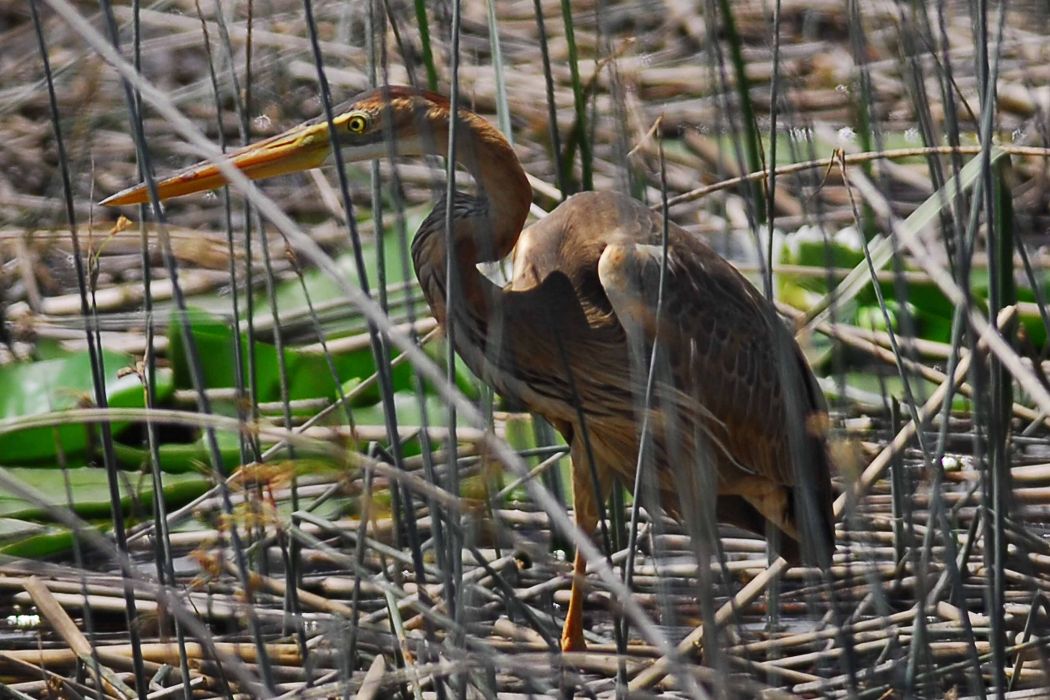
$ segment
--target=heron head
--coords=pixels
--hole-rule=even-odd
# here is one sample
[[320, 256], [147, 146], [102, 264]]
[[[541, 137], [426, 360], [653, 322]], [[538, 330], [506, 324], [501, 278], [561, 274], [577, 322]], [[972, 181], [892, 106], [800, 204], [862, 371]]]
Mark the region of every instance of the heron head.
[[[331, 127], [345, 161], [362, 161], [397, 156], [414, 156], [426, 153], [444, 153], [447, 141], [449, 114], [448, 99], [434, 93], [401, 86], [385, 86], [361, 94], [334, 110]], [[200, 162], [174, 174], [157, 180], [156, 185], [159, 199], [164, 200], [214, 189], [228, 183], [222, 162], [235, 167], [253, 181], [315, 168], [325, 163], [331, 154], [333, 141], [327, 117], [319, 117], [219, 158]], [[100, 204], [108, 207], [146, 203], [149, 199], [147, 184], [141, 183], [104, 199]]]

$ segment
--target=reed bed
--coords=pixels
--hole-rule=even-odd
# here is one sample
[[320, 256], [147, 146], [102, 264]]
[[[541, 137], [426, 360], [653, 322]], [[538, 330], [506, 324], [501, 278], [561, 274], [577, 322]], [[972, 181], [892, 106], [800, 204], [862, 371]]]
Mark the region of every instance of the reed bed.
[[[37, 519], [75, 534], [58, 555], [0, 555], [0, 697], [859, 697], [1050, 697], [1050, 444], [1046, 308], [1050, 14], [1044, 4], [803, 2], [563, 1], [193, 3], [174, 0], [139, 6], [32, 0], [0, 9], [0, 369], [65, 352], [123, 352], [148, 391], [145, 407], [100, 407], [90, 397], [60, 412], [0, 418], [0, 433], [72, 422], [94, 426], [87, 465], [122, 481], [163, 482], [161, 443], [201, 439], [190, 468], [208, 477], [208, 489], [182, 501], [111, 502], [102, 520], [39, 490], [0, 453], [0, 491], [45, 507]], [[337, 101], [384, 81], [449, 89], [508, 133], [532, 181], [537, 217], [579, 189], [628, 191], [707, 241], [777, 299], [816, 367], [831, 402], [838, 545], [830, 571], [786, 567], [752, 534], [723, 527], [719, 557], [698, 563], [681, 524], [642, 509], [634, 557], [627, 549], [631, 493], [612, 499], [589, 579], [586, 653], [560, 653], [557, 638], [568, 597], [572, 545], [583, 537], [565, 521], [567, 450], [544, 423], [491, 395], [436, 391], [446, 370], [425, 359], [449, 356], [407, 267], [407, 238], [445, 186], [443, 169], [425, 161], [350, 168], [345, 182], [330, 168], [265, 184], [265, 197], [294, 220], [294, 230], [272, 218], [261, 198], [224, 193], [171, 202], [162, 222], [144, 208], [124, 222], [93, 203], [139, 180], [134, 133], [141, 128], [155, 172], [166, 173], [202, 156], [171, 115], [177, 109], [208, 140], [231, 149], [324, 113], [326, 89]], [[357, 353], [371, 358], [362, 374], [327, 397], [292, 397], [282, 364], [277, 399], [259, 399], [249, 375], [232, 386], [180, 386], [155, 404], [150, 383], [186, 349], [180, 328], [207, 314], [245, 335], [245, 356], [265, 345], [325, 360]], [[923, 333], [914, 315], [919, 293], [943, 299], [941, 333]], [[871, 308], [887, 325], [851, 313], [876, 278], [884, 285]], [[769, 254], [807, 241], [826, 247], [817, 260]], [[140, 470], [117, 470], [119, 448], [134, 443], [144, 454]], [[203, 376], [214, 359], [191, 351], [185, 373]], [[411, 390], [394, 397], [390, 377], [411, 366]], [[353, 249], [374, 251], [366, 275], [350, 270]], [[119, 27], [120, 57], [112, 53], [110, 27]], [[116, 443], [105, 426], [130, 424]], [[854, 242], [855, 260], [834, 252]]]

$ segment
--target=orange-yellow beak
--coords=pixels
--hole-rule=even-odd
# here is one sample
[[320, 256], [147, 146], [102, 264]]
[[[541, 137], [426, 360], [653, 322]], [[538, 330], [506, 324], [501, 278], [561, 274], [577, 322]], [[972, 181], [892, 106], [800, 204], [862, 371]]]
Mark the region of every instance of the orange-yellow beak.
[[[227, 156], [228, 161], [250, 178], [256, 180], [318, 167], [326, 160], [331, 151], [331, 147], [327, 123], [307, 123], [255, 144], [243, 148]], [[156, 182], [159, 198], [163, 200], [214, 189], [228, 183], [219, 167], [210, 162], [202, 162]], [[146, 203], [148, 199], [148, 188], [142, 183], [126, 189], [99, 202], [104, 206], [119, 206]]]

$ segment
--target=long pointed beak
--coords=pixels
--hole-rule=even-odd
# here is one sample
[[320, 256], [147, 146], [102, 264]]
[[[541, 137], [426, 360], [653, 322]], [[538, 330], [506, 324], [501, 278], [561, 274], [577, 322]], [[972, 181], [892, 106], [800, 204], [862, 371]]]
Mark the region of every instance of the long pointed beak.
[[[307, 123], [229, 154], [226, 159], [251, 179], [256, 180], [306, 170], [320, 166], [327, 158], [331, 151], [327, 123]], [[227, 183], [219, 167], [210, 162], [202, 162], [156, 182], [159, 199], [163, 200], [215, 189]], [[144, 182], [108, 197], [99, 203], [104, 206], [119, 206], [146, 203], [148, 199], [148, 188]]]

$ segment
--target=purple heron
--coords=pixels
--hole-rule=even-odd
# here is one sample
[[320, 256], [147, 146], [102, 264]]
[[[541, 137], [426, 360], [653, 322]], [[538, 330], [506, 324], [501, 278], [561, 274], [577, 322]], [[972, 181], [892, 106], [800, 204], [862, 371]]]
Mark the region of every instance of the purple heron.
[[[593, 536], [602, 504], [616, 480], [632, 488], [638, 463], [651, 470], [645, 485], [667, 512], [689, 522], [727, 522], [759, 534], [778, 533], [780, 553], [790, 562], [828, 563], [834, 544], [829, 466], [823, 430], [827, 418], [823, 397], [801, 352], [772, 305], [732, 266], [700, 240], [624, 194], [589, 192], [573, 195], [543, 219], [523, 230], [532, 199], [527, 176], [507, 139], [483, 118], [465, 109], [458, 115], [456, 161], [475, 178], [477, 195], [455, 194], [450, 238], [446, 233], [446, 203], [439, 201], [414, 236], [411, 253], [419, 283], [437, 321], [453, 324], [455, 349], [475, 374], [501, 393], [547, 419], [570, 445], [575, 519], [582, 531]], [[433, 154], [447, 156], [452, 107], [445, 97], [407, 87], [386, 87], [361, 94], [339, 110], [332, 123], [345, 159], [352, 161]], [[228, 156], [249, 178], [262, 178], [317, 167], [331, 154], [328, 122], [311, 121]], [[582, 627], [586, 561], [578, 550], [561, 641], [564, 650], [585, 648]], [[157, 182], [160, 199], [216, 188], [225, 182], [216, 166], [204, 162]], [[500, 288], [478, 270], [479, 263], [502, 260], [514, 251], [512, 282]], [[101, 202], [112, 207], [147, 202], [147, 187], [138, 184]], [[447, 306], [449, 254], [457, 272], [457, 303]], [[646, 381], [649, 358], [654, 356], [652, 382]]]

